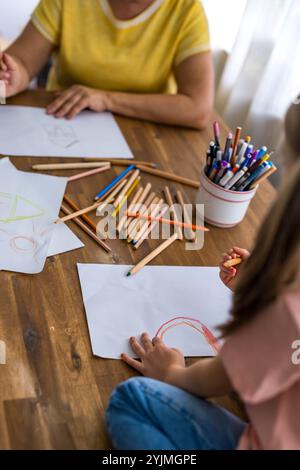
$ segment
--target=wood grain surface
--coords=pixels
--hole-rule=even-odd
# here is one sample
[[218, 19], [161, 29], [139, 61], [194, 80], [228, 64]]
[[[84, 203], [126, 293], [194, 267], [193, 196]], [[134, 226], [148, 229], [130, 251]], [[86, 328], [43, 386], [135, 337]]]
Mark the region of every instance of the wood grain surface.
[[[6, 341], [7, 365], [0, 365], [0, 449], [110, 449], [110, 444], [105, 431], [104, 411], [113, 388], [122, 381], [136, 374], [120, 361], [109, 360], [93, 357], [76, 267], [76, 263], [91, 263], [134, 264], [161, 242], [157, 241], [144, 242], [136, 252], [123, 241], [115, 240], [108, 242], [112, 248], [112, 254], [106, 253], [73, 223], [69, 221], [69, 226], [85, 244], [85, 248], [48, 259], [43, 272], [34, 276], [0, 272], [0, 340]], [[161, 169], [194, 179], [198, 179], [208, 143], [211, 139], [211, 128], [201, 132], [163, 126], [117, 116], [119, 125], [137, 160], [156, 162]], [[200, 251], [185, 251], [183, 242], [178, 241], [154, 260], [152, 264], [200, 266], [217, 266], [221, 253], [236, 244], [249, 249], [252, 245], [258, 228], [275, 195], [275, 189], [266, 181], [259, 190], [249, 209], [246, 219], [238, 227], [228, 230], [213, 228], [205, 236], [204, 248]], [[118, 174], [124, 169], [113, 166], [110, 171], [68, 184], [67, 193], [80, 207], [85, 207], [92, 203], [95, 195]], [[142, 186], [150, 181], [159, 196], [164, 188], [168, 183], [173, 195], [179, 188], [187, 201], [194, 202], [197, 190], [185, 186], [181, 186], [150, 175], [142, 175]], [[29, 91], [9, 100], [9, 104], [44, 106], [51, 100], [51, 95], [43, 91]], [[56, 158], [17, 158], [11, 158], [18, 169], [29, 170], [33, 164], [61, 162]], [[217, 401], [237, 413], [239, 408], [229, 397]], [[229, 130], [220, 118], [222, 142]], [[58, 174], [71, 176], [75, 171], [64, 171]], [[73, 159], [63, 159], [69, 163]], [[212, 121], [218, 117], [214, 114]]]

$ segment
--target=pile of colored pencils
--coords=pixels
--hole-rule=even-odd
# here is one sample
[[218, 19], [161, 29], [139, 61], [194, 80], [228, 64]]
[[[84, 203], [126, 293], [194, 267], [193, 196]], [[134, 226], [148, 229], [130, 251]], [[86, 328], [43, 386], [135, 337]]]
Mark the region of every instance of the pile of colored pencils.
[[242, 128], [238, 127], [234, 136], [229, 132], [224, 148], [222, 149], [220, 141], [220, 130], [219, 123], [215, 122], [213, 126], [214, 132], [214, 141], [211, 141], [207, 154], [205, 172], [207, 177], [214, 183], [227, 190], [242, 192], [251, 190], [261, 183], [277, 170], [276, 166], [269, 160], [271, 155], [268, 154], [268, 150], [265, 146], [258, 150], [255, 150], [251, 137], [249, 136], [244, 139], [241, 138]]

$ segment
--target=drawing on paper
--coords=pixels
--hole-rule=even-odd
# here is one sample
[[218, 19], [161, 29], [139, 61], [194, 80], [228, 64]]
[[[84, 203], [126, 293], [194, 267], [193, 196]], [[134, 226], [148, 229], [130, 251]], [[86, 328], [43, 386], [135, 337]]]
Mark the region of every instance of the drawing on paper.
[[0, 222], [8, 223], [17, 221], [28, 220], [40, 217], [45, 214], [45, 210], [35, 203], [21, 196], [20, 195], [0, 192]]
[[6, 230], [0, 228], [0, 243], [4, 241], [8, 242], [10, 249], [14, 252], [20, 255], [27, 255], [31, 256], [35, 263], [39, 264], [41, 260], [39, 258], [39, 254], [42, 244], [40, 240], [44, 240], [43, 239], [51, 229], [51, 228], [44, 229], [39, 233], [36, 228], [34, 223], [32, 221], [32, 227], [30, 235], [24, 235], [20, 233], [13, 233], [13, 234]]
[[80, 142], [79, 141], [75, 132], [75, 131], [71, 125], [61, 124], [55, 124], [51, 125], [43, 125], [43, 128], [50, 142], [64, 149], [67, 149]]
[[208, 328], [199, 320], [194, 318], [182, 316], [177, 317], [173, 318], [166, 322], [162, 324], [154, 336], [158, 337], [163, 338], [165, 334], [169, 331], [174, 328], [185, 326], [192, 328], [198, 332], [205, 340], [209, 345], [215, 354], [216, 354], [220, 351], [221, 345], [209, 328]]

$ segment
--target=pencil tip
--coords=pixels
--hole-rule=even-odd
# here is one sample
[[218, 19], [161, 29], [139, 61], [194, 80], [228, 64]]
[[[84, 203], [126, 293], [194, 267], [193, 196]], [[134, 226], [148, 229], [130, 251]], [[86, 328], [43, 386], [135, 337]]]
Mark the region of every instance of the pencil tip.
[[131, 272], [129, 271], [126, 276], [129, 277], [131, 276]]

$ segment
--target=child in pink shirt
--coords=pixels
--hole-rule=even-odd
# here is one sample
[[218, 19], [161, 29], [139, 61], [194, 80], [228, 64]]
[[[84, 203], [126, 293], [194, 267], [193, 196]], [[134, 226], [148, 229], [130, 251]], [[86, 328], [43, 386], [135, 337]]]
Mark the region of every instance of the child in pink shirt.
[[[300, 214], [300, 105], [294, 105], [289, 110], [286, 120], [286, 141], [284, 151], [287, 170], [284, 184], [257, 237], [256, 244], [251, 254], [236, 246], [223, 256], [220, 265], [220, 279], [234, 292], [230, 323], [221, 327], [225, 343], [218, 357], [200, 361], [186, 368], [183, 356], [179, 350], [169, 349], [160, 338], [151, 339], [147, 333], [142, 334], [140, 343], [136, 338], [130, 338], [130, 343], [140, 362], [123, 354], [123, 360], [148, 378], [134, 378], [120, 385], [113, 394], [107, 412], [108, 429], [115, 447], [119, 449], [187, 450], [194, 449], [300, 450]], [[250, 423], [244, 423], [226, 410], [204, 400], [208, 398], [226, 395], [235, 390], [244, 403]], [[243, 261], [239, 268], [226, 268], [223, 263], [237, 257], [241, 257]]]

